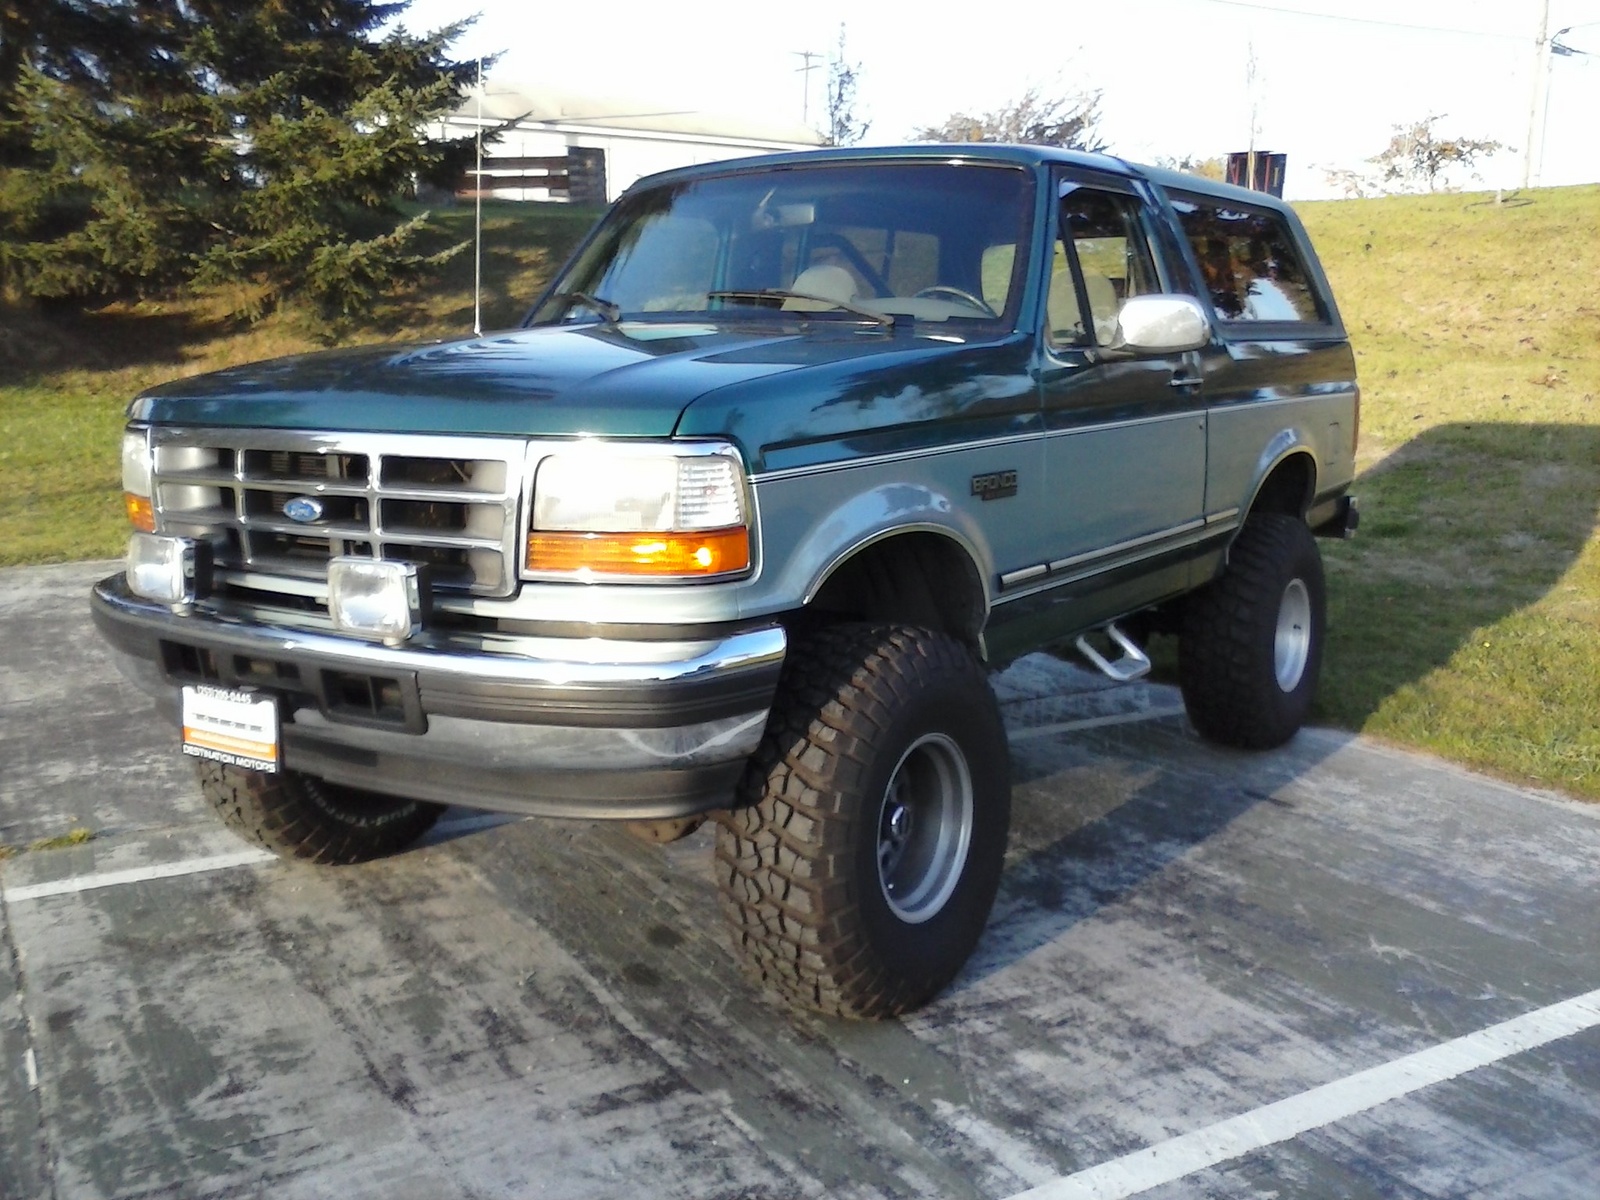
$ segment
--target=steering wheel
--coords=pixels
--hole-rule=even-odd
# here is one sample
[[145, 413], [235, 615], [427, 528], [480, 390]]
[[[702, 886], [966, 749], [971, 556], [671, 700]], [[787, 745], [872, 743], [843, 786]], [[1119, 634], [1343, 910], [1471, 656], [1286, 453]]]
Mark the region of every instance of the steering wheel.
[[990, 318], [999, 316], [984, 300], [958, 287], [940, 284], [926, 287], [916, 292], [913, 298], [952, 298], [973, 307]]

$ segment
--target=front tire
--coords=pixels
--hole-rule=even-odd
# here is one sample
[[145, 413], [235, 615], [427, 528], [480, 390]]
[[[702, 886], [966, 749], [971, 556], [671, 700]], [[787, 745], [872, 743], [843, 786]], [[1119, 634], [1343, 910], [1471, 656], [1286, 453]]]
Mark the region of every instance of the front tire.
[[914, 1010], [940, 991], [965, 963], [982, 932], [998, 888], [1007, 837], [1010, 798], [1008, 750], [997, 704], [982, 666], [967, 647], [944, 634], [913, 627], [839, 625], [794, 640], [766, 734], [741, 787], [740, 806], [718, 819], [716, 867], [726, 917], [746, 967], [777, 999], [792, 1006], [845, 1017], [884, 1018]]
[[441, 805], [347, 787], [287, 769], [270, 774], [199, 760], [197, 764], [202, 793], [226, 824], [242, 837], [283, 857], [330, 865], [362, 862], [392, 854], [412, 844], [432, 827], [443, 810]]
[[1306, 721], [1315, 692], [1323, 649], [1326, 608], [1324, 574], [1315, 539], [1303, 521], [1283, 514], [1263, 513], [1251, 515], [1233, 546], [1225, 572], [1186, 602], [1179, 649], [1180, 683], [1189, 719], [1203, 737], [1222, 744], [1249, 749], [1269, 749], [1286, 743]]

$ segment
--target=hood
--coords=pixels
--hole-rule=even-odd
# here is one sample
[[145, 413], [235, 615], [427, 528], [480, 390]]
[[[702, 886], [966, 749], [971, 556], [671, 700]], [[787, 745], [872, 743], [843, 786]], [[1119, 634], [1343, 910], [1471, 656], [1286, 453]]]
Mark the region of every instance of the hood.
[[665, 437], [673, 433], [685, 408], [706, 393], [804, 368], [906, 350], [908, 341], [878, 330], [843, 322], [778, 328], [641, 323], [547, 327], [504, 332], [466, 340], [405, 346], [384, 345], [295, 356], [242, 366], [166, 384], [141, 394], [131, 415], [156, 423], [231, 427], [535, 436]]

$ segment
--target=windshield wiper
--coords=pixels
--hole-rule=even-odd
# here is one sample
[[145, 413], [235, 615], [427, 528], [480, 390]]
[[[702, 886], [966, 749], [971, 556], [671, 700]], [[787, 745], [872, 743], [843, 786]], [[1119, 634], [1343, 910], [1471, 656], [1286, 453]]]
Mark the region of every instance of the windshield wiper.
[[567, 301], [569, 308], [575, 305], [586, 307], [598, 313], [606, 323], [614, 325], [621, 319], [622, 309], [614, 303], [582, 291], [570, 291], [556, 294], [555, 299]]
[[855, 314], [880, 324], [891, 327], [895, 325], [895, 319], [893, 315], [878, 312], [854, 303], [820, 295], [783, 289], [772, 288], [760, 290], [721, 290], [708, 292], [708, 299], [721, 299], [758, 301], [771, 299], [784, 300], [794, 299], [824, 304]]

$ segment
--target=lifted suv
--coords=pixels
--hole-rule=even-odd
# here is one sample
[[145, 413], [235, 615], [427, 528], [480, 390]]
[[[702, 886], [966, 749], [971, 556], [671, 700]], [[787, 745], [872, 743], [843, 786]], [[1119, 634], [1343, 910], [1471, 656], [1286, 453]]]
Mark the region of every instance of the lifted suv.
[[1273, 198], [1100, 156], [970, 145], [781, 155], [672, 172], [639, 182], [602, 220], [518, 329], [463, 341], [333, 352], [233, 369], [149, 391], [133, 402], [122, 454], [132, 535], [126, 571], [95, 587], [94, 617], [130, 671], [178, 722], [207, 798], [240, 834], [287, 856], [342, 863], [391, 852], [421, 835], [447, 802], [549, 816], [623, 819], [662, 839], [716, 816], [716, 871], [738, 950], [763, 985], [787, 1002], [838, 1014], [879, 1017], [918, 1007], [951, 980], [981, 935], [1000, 877], [1010, 811], [1007, 742], [985, 671], [1034, 648], [1075, 640], [1107, 672], [1130, 679], [1147, 665], [1133, 631], [1178, 631], [1182, 693], [1200, 734], [1235, 746], [1276, 746], [1306, 719], [1322, 656], [1325, 589], [1314, 533], [1346, 534], [1359, 405], [1352, 351], [1301, 223]]

